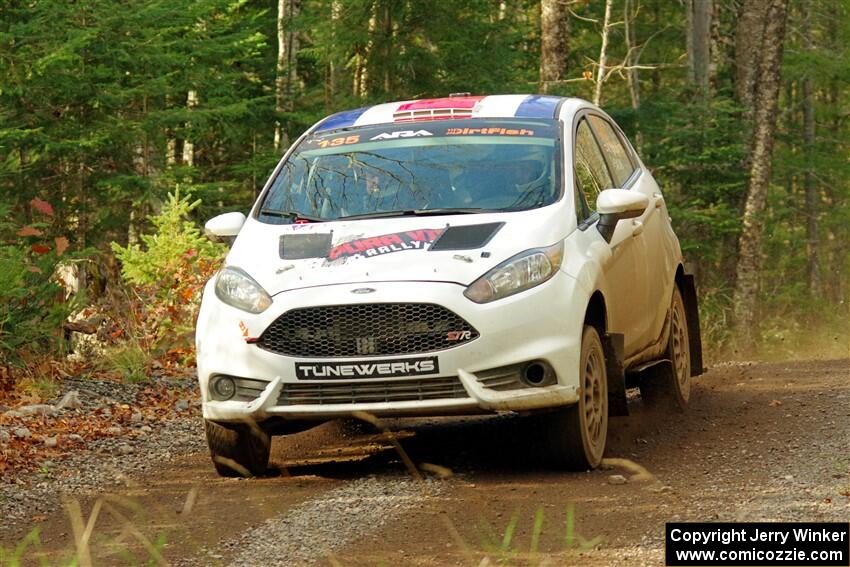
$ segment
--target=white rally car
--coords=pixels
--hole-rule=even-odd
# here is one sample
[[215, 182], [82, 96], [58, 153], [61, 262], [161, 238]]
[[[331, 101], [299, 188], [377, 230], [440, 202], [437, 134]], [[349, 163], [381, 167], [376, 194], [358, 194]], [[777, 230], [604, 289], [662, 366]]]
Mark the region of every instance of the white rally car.
[[620, 129], [601, 109], [581, 99], [534, 95], [454, 96], [438, 99], [388, 103], [332, 115], [310, 128], [284, 155], [249, 214], [229, 213], [211, 219], [205, 227], [212, 236], [236, 237], [223, 269], [206, 285], [197, 326], [197, 361], [209, 447], [219, 474], [261, 474], [268, 464], [270, 435], [292, 432], [328, 419], [365, 412], [374, 416], [423, 416], [509, 412], [546, 412], [544, 441], [555, 465], [589, 469], [601, 463], [610, 415], [626, 414], [626, 387], [639, 387], [645, 401], [688, 402], [691, 377], [703, 372], [694, 279], [685, 273], [680, 249], [660, 189]]

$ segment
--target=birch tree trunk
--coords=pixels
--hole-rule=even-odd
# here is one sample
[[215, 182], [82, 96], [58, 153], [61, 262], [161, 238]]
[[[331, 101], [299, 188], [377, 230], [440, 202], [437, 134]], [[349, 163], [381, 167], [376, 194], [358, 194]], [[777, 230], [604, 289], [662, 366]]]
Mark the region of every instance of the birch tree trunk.
[[772, 155], [776, 125], [776, 118], [781, 80], [781, 68], [787, 11], [787, 0], [770, 0], [762, 20], [747, 33], [760, 33], [761, 43], [754, 43], [760, 56], [756, 70], [752, 74], [754, 85], [752, 116], [753, 120], [753, 134], [750, 151], [746, 201], [743, 214], [736, 271], [737, 276], [733, 297], [734, 321], [743, 348], [753, 347], [755, 340], [756, 313], [762, 252], [763, 224], [762, 214], [765, 207], [771, 177]]
[[754, 101], [757, 74], [764, 44], [763, 39], [768, 7], [774, 0], [743, 0], [737, 23], [735, 44], [736, 76], [735, 88], [737, 97], [746, 109], [747, 119], [749, 120]]
[[613, 4], [613, 0], [606, 0], [603, 24], [601, 35], [602, 37], [598, 65], [597, 77], [594, 94], [593, 103], [597, 105], [601, 105], [602, 89], [603, 83], [605, 79], [605, 75], [607, 62], [607, 53], [611, 14]]
[[686, 4], [688, 29], [687, 42], [689, 77], [690, 81], [698, 90], [703, 97], [707, 96], [709, 90], [711, 34], [711, 27], [713, 8], [713, 0], [687, 0]]
[[540, 18], [541, 34], [541, 50], [539, 76], [541, 92], [546, 93], [552, 83], [562, 80], [566, 74], [566, 63], [569, 46], [569, 17], [566, 0], [541, 0], [541, 14]]
[[392, 76], [390, 62], [392, 58], [392, 51], [395, 44], [395, 37], [397, 33], [397, 25], [393, 20], [393, 12], [392, 7], [389, 3], [383, 5], [382, 15], [383, 25], [382, 36], [383, 48], [382, 52], [383, 60], [383, 92], [388, 97], [392, 91]]
[[[176, 165], [177, 159], [177, 141], [174, 137], [171, 129], [166, 129], [166, 135], [165, 164], [166, 167], [170, 167]], [[168, 109], [172, 108], [170, 95], [165, 95], [165, 107]]]
[[[639, 58], [637, 54], [637, 48], [635, 34], [632, 27], [633, 21], [633, 17], [631, 11], [631, 0], [625, 0], [623, 12], [624, 33], [625, 37], [627, 52], [624, 62], [626, 69], [626, 75], [632, 110], [637, 111], [640, 107], [640, 88], [638, 71], [637, 67]], [[634, 138], [636, 149], [640, 155], [642, 152], [642, 135], [636, 111], [636, 133]]]
[[328, 73], [328, 77], [326, 95], [326, 105], [333, 108], [336, 95], [338, 78], [337, 77], [336, 55], [337, 39], [337, 31], [339, 26], [341, 7], [340, 0], [333, 0], [331, 4], [331, 44], [329, 48]]
[[[189, 137], [185, 137], [183, 144], [182, 161], [184, 165], [193, 166], [194, 164], [194, 147], [193, 143]], [[187, 96], [187, 109], [190, 111], [198, 105], [198, 98], [197, 91], [193, 89], [188, 91]]]
[[377, 27], [377, 3], [373, 2], [371, 8], [370, 18], [368, 22], [368, 38], [363, 57], [358, 59], [359, 75], [358, 87], [355, 94], [361, 98], [367, 98], [369, 91], [370, 71], [370, 67], [373, 63], [372, 59], [374, 48], [374, 37]]
[[709, 81], [712, 92], [716, 92], [718, 85], [718, 70], [731, 67], [732, 63], [729, 59], [727, 51], [727, 45], [731, 45], [733, 40], [726, 31], [722, 23], [724, 16], [724, 12], [730, 8], [719, 1], [712, 1], [712, 11], [710, 35], [710, 44]]
[[[291, 29], [291, 22], [298, 14], [299, 9], [298, 0], [278, 0], [277, 25], [277, 33], [278, 53], [276, 65], [275, 98], [275, 110], [278, 114], [291, 111], [293, 107], [293, 86], [297, 80], [297, 72], [296, 57], [298, 49], [298, 42], [297, 33]], [[289, 143], [279, 119], [275, 121], [274, 142], [274, 148], [278, 153]]]

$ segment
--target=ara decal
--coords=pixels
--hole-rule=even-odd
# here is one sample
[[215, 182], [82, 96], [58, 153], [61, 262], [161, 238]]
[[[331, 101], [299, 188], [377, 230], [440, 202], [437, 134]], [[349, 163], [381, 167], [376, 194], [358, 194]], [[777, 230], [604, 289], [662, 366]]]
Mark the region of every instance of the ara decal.
[[433, 136], [433, 134], [427, 130], [422, 129], [420, 130], [401, 130], [390, 132], [384, 132], [370, 138], [371, 141], [404, 138], [423, 136]]
[[419, 229], [415, 230], [393, 233], [378, 236], [361, 238], [344, 242], [333, 247], [328, 256], [329, 262], [345, 258], [367, 258], [409, 250], [424, 250], [441, 234], [443, 229]]

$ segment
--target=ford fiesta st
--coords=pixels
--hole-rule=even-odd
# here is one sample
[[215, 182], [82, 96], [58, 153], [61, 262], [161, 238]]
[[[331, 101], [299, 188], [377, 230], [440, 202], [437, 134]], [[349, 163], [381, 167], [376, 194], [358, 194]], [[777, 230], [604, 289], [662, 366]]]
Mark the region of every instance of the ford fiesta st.
[[601, 463], [610, 415], [626, 414], [626, 387], [638, 387], [645, 402], [686, 405], [692, 378], [703, 371], [694, 279], [687, 273], [660, 189], [621, 130], [604, 111], [581, 99], [533, 95], [461, 96], [391, 103], [334, 114], [316, 124], [296, 141], [279, 163], [247, 217], [235, 211], [210, 219], [207, 233], [235, 239], [225, 265], [205, 288], [197, 326], [197, 361], [208, 443], [219, 474], [262, 474], [269, 458], [269, 436], [294, 431], [320, 421], [362, 412], [377, 416], [423, 416], [509, 412], [544, 413], [546, 451], [556, 465], [586, 470]]

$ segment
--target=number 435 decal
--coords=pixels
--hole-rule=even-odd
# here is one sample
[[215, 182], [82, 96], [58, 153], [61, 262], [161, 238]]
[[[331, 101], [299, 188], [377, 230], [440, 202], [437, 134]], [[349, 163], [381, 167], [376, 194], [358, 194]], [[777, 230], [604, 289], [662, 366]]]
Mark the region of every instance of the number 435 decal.
[[334, 138], [329, 140], [322, 140], [317, 143], [322, 148], [339, 146], [358, 143], [360, 139], [360, 135], [350, 135], [352, 136]]

